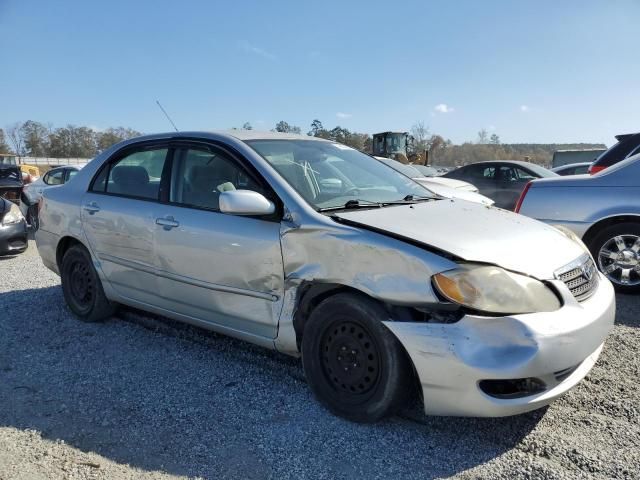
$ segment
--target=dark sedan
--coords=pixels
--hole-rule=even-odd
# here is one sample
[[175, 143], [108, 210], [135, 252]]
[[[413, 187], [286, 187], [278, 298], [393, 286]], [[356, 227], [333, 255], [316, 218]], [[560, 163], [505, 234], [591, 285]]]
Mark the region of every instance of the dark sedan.
[[496, 206], [506, 209], [513, 210], [520, 195], [529, 181], [540, 178], [555, 177], [557, 174], [543, 167], [532, 163], [521, 161], [487, 161], [467, 165], [446, 173], [443, 177], [458, 179], [471, 183], [479, 189], [479, 193], [488, 197], [495, 201]]
[[26, 250], [28, 245], [27, 236], [27, 227], [26, 222], [17, 204], [0, 197], [0, 255], [10, 255], [22, 253]]

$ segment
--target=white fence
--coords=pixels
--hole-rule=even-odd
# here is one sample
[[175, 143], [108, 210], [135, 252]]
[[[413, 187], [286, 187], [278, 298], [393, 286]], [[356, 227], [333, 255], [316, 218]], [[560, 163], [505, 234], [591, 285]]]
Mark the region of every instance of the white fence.
[[92, 159], [88, 158], [61, 158], [39, 157], [21, 157], [10, 155], [0, 155], [0, 163], [9, 164], [20, 165], [24, 164], [29, 165], [46, 165], [50, 166], [69, 165], [77, 165], [84, 166]]

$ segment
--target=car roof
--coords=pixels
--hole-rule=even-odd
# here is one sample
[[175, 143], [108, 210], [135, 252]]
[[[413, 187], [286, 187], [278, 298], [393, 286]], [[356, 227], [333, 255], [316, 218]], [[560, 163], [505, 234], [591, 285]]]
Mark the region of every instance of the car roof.
[[327, 140], [312, 136], [300, 134], [252, 130], [231, 129], [231, 130], [195, 131], [185, 131], [156, 134], [134, 138], [135, 141], [147, 138], [170, 137], [176, 138], [207, 137], [213, 136], [220, 137], [232, 138], [243, 141], [256, 140], [306, 140], [327, 141]]
[[635, 133], [621, 134], [615, 135], [616, 140], [621, 141], [625, 140], [636, 135], [640, 135], [640, 131]]
[[485, 161], [477, 162], [465, 165], [465, 167], [474, 165], [493, 164], [513, 164], [525, 167], [535, 166], [536, 167], [541, 167], [543, 166], [530, 162], [515, 160], [491, 160], [489, 161]]
[[567, 164], [552, 168], [551, 170], [554, 171], [559, 171], [573, 167], [591, 166], [590, 165], [594, 162], [576, 162], [578, 163], [573, 163]]

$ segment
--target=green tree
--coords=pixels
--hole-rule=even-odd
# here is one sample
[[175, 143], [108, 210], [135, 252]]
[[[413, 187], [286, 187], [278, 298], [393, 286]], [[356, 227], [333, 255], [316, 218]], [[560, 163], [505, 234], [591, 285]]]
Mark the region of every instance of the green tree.
[[500, 144], [500, 140], [498, 135], [494, 133], [494, 134], [491, 135], [489, 142], [494, 145], [498, 145]]
[[28, 120], [21, 127], [21, 133], [24, 140], [25, 151], [29, 156], [38, 157], [48, 157], [50, 128], [39, 122]]
[[142, 135], [141, 133], [133, 129], [122, 127], [117, 127], [113, 128], [109, 128], [100, 132], [95, 132], [97, 152], [103, 151], [113, 145], [122, 141]]
[[301, 131], [300, 127], [290, 125], [286, 122], [285, 121], [281, 121], [276, 124], [275, 128], [275, 132], [300, 134], [302, 132]]
[[66, 127], [58, 128], [50, 135], [50, 156], [62, 158], [92, 158], [97, 152], [96, 133], [88, 127], [76, 127], [71, 124]]
[[246, 122], [242, 125], [242, 129], [245, 130], [251, 130], [253, 129], [252, 125], [248, 122]]

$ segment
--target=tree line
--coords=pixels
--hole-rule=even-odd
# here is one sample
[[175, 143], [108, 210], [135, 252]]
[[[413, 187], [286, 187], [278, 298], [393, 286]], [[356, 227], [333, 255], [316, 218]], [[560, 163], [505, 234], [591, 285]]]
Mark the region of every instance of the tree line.
[[[525, 160], [542, 165], [550, 165], [555, 150], [575, 149], [606, 148], [603, 144], [584, 143], [566, 144], [503, 144], [497, 132], [490, 134], [484, 128], [479, 131], [475, 140], [456, 145], [450, 140], [438, 134], [432, 134], [423, 121], [415, 122], [408, 133], [413, 137], [408, 153], [425, 158], [425, 152], [428, 152], [428, 162], [435, 165], [448, 166], [456, 166], [488, 160]], [[89, 127], [68, 125], [66, 127], [54, 128], [48, 124], [29, 120], [25, 122], [17, 122], [0, 131], [0, 153], [12, 153], [23, 156], [69, 158], [91, 158], [116, 143], [142, 134], [130, 128], [116, 127], [98, 131]], [[367, 133], [355, 132], [339, 125], [332, 128], [326, 128], [319, 119], [314, 119], [311, 123], [306, 135], [338, 142], [367, 153], [372, 153], [372, 136]], [[271, 131], [298, 134], [302, 133], [302, 129], [281, 119]], [[252, 130], [252, 125], [247, 121], [239, 129]]]
[[62, 158], [92, 158], [115, 143], [141, 135], [141, 133], [130, 128], [120, 127], [114, 127], [99, 131], [85, 126], [68, 125], [64, 127], [54, 128], [49, 124], [30, 120], [23, 122], [17, 122], [7, 127], [6, 130], [0, 129], [0, 153], [11, 153], [21, 156]]

